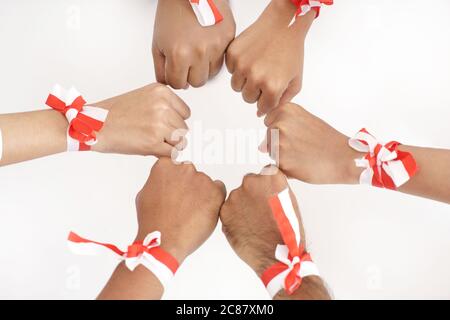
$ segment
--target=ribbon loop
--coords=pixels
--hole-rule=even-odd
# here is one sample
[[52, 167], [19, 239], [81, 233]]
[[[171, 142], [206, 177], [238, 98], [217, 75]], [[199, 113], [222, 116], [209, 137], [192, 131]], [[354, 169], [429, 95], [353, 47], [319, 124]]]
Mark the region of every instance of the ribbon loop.
[[124, 260], [127, 267], [130, 271], [134, 271], [137, 266], [142, 265], [151, 271], [160, 281], [165, 289], [178, 269], [179, 265], [176, 259], [160, 247], [161, 241], [161, 234], [158, 230], [147, 235], [144, 240], [135, 242], [128, 246], [127, 251], [123, 251], [114, 245], [106, 243], [101, 243], [83, 238], [72, 232], [68, 235], [68, 244], [71, 251], [77, 254], [95, 254], [98, 248], [105, 248], [113, 252], [118, 256], [120, 260]]
[[297, 10], [295, 16], [297, 17], [302, 16], [306, 14], [311, 10], [314, 10], [316, 13], [316, 19], [319, 15], [321, 6], [324, 5], [331, 5], [333, 4], [333, 0], [291, 0], [291, 1], [297, 8]]
[[290, 197], [289, 189], [286, 189], [277, 195], [270, 198], [269, 203], [271, 209], [279, 230], [283, 238], [284, 244], [278, 244], [275, 251], [275, 257], [278, 262], [267, 269], [261, 276], [263, 282], [271, 297], [275, 296], [280, 290], [284, 289], [289, 295], [295, 292], [301, 285], [303, 277], [314, 275], [319, 275], [317, 268], [301, 243], [300, 224]]
[[221, 22], [223, 19], [223, 17], [218, 9], [215, 4], [213, 0], [189, 0], [190, 3], [200, 25], [204, 27], [211, 26]]
[[418, 172], [418, 166], [410, 153], [398, 150], [399, 142], [393, 141], [387, 143], [383, 145], [363, 127], [355, 136], [349, 140], [349, 146], [357, 151], [367, 153], [363, 157], [355, 160], [355, 165], [365, 169], [360, 176], [360, 184], [366, 184], [389, 189], [395, 190], [408, 181]]
[[96, 136], [96, 132], [100, 131], [106, 119], [108, 112], [107, 110], [101, 108], [89, 106], [85, 106], [86, 102], [79, 92], [73, 87], [68, 90], [66, 90], [59, 85], [55, 85], [47, 98], [46, 105], [62, 113], [66, 118], [69, 124], [67, 132], [67, 151], [86, 151], [91, 149], [91, 146], [97, 142]]

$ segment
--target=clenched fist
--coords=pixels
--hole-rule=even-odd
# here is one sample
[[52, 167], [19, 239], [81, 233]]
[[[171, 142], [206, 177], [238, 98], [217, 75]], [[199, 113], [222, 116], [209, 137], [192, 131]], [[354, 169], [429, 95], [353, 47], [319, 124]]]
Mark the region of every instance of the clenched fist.
[[185, 121], [190, 115], [190, 110], [186, 104], [166, 86], [159, 84], [153, 84], [97, 103], [92, 105], [110, 110], [102, 129], [97, 135], [98, 143], [93, 146], [92, 150], [100, 152], [109, 153], [163, 156], [170, 157], [176, 153], [177, 149], [183, 149], [186, 144], [184, 137], [188, 128]]
[[137, 196], [136, 201], [139, 228], [136, 240], [143, 240], [148, 233], [157, 230], [162, 233], [161, 246], [174, 256], [180, 263], [205, 242], [214, 230], [217, 224], [220, 210], [226, 196], [225, 185], [219, 181], [214, 181], [204, 173], [198, 172], [192, 164], [174, 164], [170, 158], [160, 158], [153, 167], [147, 182]]
[[[260, 276], [269, 267], [277, 262], [274, 256], [277, 245], [284, 243], [268, 202], [269, 198], [288, 187], [287, 180], [284, 174], [275, 168], [271, 168], [271, 175], [264, 175], [250, 174], [244, 177], [242, 185], [237, 189], [232, 191], [221, 209], [220, 218], [223, 225], [223, 231], [232, 248], [241, 259], [245, 262]], [[329, 296], [320, 278], [313, 276], [303, 278], [303, 284], [295, 295], [288, 296], [282, 291], [275, 298], [306, 299], [328, 299]], [[300, 231], [303, 246], [305, 237], [297, 202], [294, 194], [290, 190], [290, 195], [295, 211], [300, 223]]]
[[304, 51], [304, 41], [308, 30], [314, 18], [315, 13], [311, 12], [300, 18], [289, 28], [289, 24], [294, 16], [296, 8], [288, 0], [273, 0], [256, 22], [238, 36], [229, 46], [226, 56], [226, 64], [229, 71], [232, 75], [231, 84], [234, 91], [241, 92], [244, 100], [249, 103], [257, 102], [258, 116], [263, 115], [280, 104], [290, 101], [301, 89], [302, 82]]
[[224, 53], [230, 42], [235, 38], [235, 22], [227, 0], [215, 0], [216, 5], [224, 18], [220, 23], [209, 27], [202, 27], [197, 20], [188, 0], [164, 0], [158, 2], [157, 11], [155, 21], [152, 50], [156, 77], [157, 82], [167, 84], [176, 89], [186, 88], [189, 84], [196, 88], [205, 84], [208, 79], [216, 75], [223, 65]]
[[[265, 119], [265, 124], [268, 128], [266, 140], [260, 145], [260, 150], [264, 152], [270, 152], [272, 157], [278, 161], [277, 165], [287, 176], [311, 183], [320, 184], [349, 183], [357, 183], [361, 170], [356, 167], [353, 160], [361, 157], [361, 154], [348, 146], [348, 137], [339, 132], [322, 120], [313, 115], [300, 106], [292, 103], [288, 103], [277, 108], [268, 113]], [[278, 131], [278, 141], [272, 141], [272, 137], [276, 137]]]

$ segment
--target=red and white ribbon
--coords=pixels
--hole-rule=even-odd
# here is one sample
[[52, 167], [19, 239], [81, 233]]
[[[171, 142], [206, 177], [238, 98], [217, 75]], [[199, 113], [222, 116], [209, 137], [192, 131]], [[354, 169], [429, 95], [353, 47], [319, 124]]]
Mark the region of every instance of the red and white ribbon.
[[301, 286], [302, 278], [313, 275], [320, 276], [316, 266], [309, 255], [301, 244], [300, 224], [291, 200], [289, 193], [288, 188], [269, 199], [269, 204], [281, 235], [284, 243], [276, 246], [275, 257], [279, 262], [270, 267], [262, 274], [261, 278], [272, 299], [280, 290], [284, 289], [287, 294], [292, 294]]
[[223, 17], [216, 6], [213, 0], [189, 0], [195, 14], [199, 23], [204, 27], [215, 25], [223, 20]]
[[413, 156], [409, 153], [398, 150], [399, 142], [392, 141], [383, 145], [363, 127], [355, 136], [349, 140], [349, 146], [360, 152], [366, 152], [365, 156], [359, 159], [355, 159], [355, 163], [357, 167], [365, 168], [360, 177], [360, 184], [366, 184], [394, 190], [405, 183], [416, 174], [419, 168]]
[[125, 263], [129, 270], [133, 271], [137, 266], [141, 264], [153, 273], [160, 281], [165, 289], [168, 285], [176, 272], [179, 266], [178, 262], [175, 258], [160, 247], [161, 241], [161, 234], [158, 230], [147, 235], [144, 241], [134, 243], [128, 247], [127, 251], [123, 251], [114, 245], [106, 243], [102, 243], [85, 239], [74, 233], [70, 232], [68, 239], [68, 244], [71, 251], [77, 254], [88, 255], [96, 254], [100, 248], [105, 248], [115, 253], [121, 260], [125, 260]]
[[302, 16], [306, 14], [311, 10], [314, 10], [316, 13], [316, 19], [319, 15], [322, 4], [327, 5], [331, 5], [333, 4], [333, 0], [291, 0], [292, 3], [297, 7], [296, 16]]
[[47, 99], [46, 104], [50, 107], [64, 114], [69, 123], [69, 126], [67, 134], [67, 151], [88, 151], [97, 142], [96, 137], [96, 132], [99, 132], [102, 128], [108, 114], [108, 110], [96, 107], [86, 106], [86, 102], [77, 90], [73, 87], [68, 90], [63, 89], [60, 85], [55, 85], [52, 90]]

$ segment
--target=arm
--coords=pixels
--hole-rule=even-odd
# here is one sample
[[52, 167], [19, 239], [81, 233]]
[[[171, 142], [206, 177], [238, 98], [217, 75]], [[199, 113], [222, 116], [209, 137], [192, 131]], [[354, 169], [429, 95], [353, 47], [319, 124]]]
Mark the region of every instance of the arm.
[[[97, 134], [97, 144], [92, 146], [92, 151], [107, 153], [164, 156], [168, 157], [185, 147], [184, 137], [188, 128], [185, 121], [190, 115], [190, 110], [187, 105], [166, 86], [159, 84], [152, 84], [142, 88], [108, 99], [90, 105], [98, 107], [109, 111], [102, 129]], [[39, 111], [0, 115], [0, 128], [3, 138], [3, 156], [0, 161], [0, 166], [47, 156], [67, 150], [67, 134], [68, 122], [62, 114], [54, 110]]]
[[117, 266], [110, 279], [98, 296], [97, 299], [102, 300], [119, 300], [123, 299], [138, 300], [156, 300], [161, 299], [164, 291], [162, 286], [158, 279], [147, 269], [141, 265], [137, 267], [134, 271], [130, 271], [123, 262]]
[[[221, 209], [220, 216], [223, 231], [229, 243], [238, 256], [251, 267], [260, 278], [267, 269], [278, 262], [275, 258], [275, 251], [278, 244], [283, 244], [283, 240], [268, 202], [269, 198], [288, 187], [287, 180], [283, 173], [275, 168], [270, 168], [276, 171], [263, 175], [249, 174], [244, 177], [242, 184], [238, 189], [232, 191]], [[311, 299], [331, 299], [322, 280], [317, 275], [302, 278], [302, 284], [293, 294], [289, 295], [283, 290], [279, 291], [273, 299], [288, 299], [292, 300]], [[291, 201], [298, 219], [301, 237], [301, 243], [305, 246], [305, 237], [299, 209], [294, 193], [290, 192]]]
[[223, 63], [225, 50], [235, 35], [235, 22], [227, 0], [213, 0], [223, 17], [223, 21], [215, 25], [203, 27], [199, 24], [188, 0], [160, 0], [158, 4], [155, 20], [152, 49], [156, 79], [160, 83], [167, 84], [176, 89], [186, 88], [190, 85], [197, 87], [203, 86], [206, 82], [221, 70]]
[[418, 173], [409, 181], [397, 190], [401, 192], [445, 202], [450, 204], [450, 150], [409, 146], [399, 146], [399, 150], [410, 152], [414, 157], [419, 167]]
[[[157, 230], [161, 232], [161, 248], [172, 255], [180, 264], [207, 240], [216, 227], [220, 208], [224, 201], [226, 192], [223, 183], [219, 181], [212, 181], [206, 174], [198, 172], [192, 164], [174, 164], [169, 158], [162, 158], [153, 166], [149, 179], [136, 198], [139, 228], [136, 240], [142, 240], [149, 233]], [[158, 279], [147, 269], [141, 266], [130, 272], [122, 262], [116, 269], [107, 284], [98, 297], [100, 299], [160, 299], [163, 293], [163, 288]]]
[[307, 33], [315, 17], [315, 12], [311, 11], [299, 18], [289, 27], [289, 24], [295, 16], [296, 8], [289, 0], [272, 0], [257, 21], [239, 35], [229, 46], [226, 56], [226, 64], [229, 71], [232, 75], [231, 86], [236, 92], [242, 92], [243, 99], [249, 103], [257, 103], [257, 115], [261, 116], [280, 104], [288, 102], [300, 92], [302, 83], [304, 52], [304, 45]]
[[2, 166], [63, 152], [66, 150], [66, 139], [67, 121], [58, 111], [49, 110], [39, 111], [0, 115], [0, 129], [2, 134], [3, 152], [0, 162], [0, 166]]
[[[279, 167], [289, 176], [306, 182], [318, 184], [358, 184], [362, 169], [355, 166], [354, 159], [361, 158], [364, 154], [353, 149], [348, 144], [349, 138], [333, 128], [325, 122], [311, 114], [301, 107], [294, 104], [287, 104], [270, 112], [265, 119], [265, 123], [268, 127], [268, 146], [264, 143], [261, 147], [262, 151], [277, 149], [276, 145], [271, 143], [270, 135], [271, 129], [277, 129], [279, 133], [278, 155]], [[397, 189], [398, 191], [444, 202], [450, 203], [450, 150], [428, 148], [400, 145], [399, 150], [411, 153], [419, 167], [419, 171], [408, 181]]]

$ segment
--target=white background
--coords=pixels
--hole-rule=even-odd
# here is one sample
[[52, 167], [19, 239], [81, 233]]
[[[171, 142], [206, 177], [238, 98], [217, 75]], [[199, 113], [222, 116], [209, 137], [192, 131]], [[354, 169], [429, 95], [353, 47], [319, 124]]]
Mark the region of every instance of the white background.
[[[296, 101], [349, 136], [364, 125], [382, 140], [395, 139], [408, 144], [449, 148], [450, 88], [450, 2], [445, 0], [432, 1], [432, 6], [421, 0], [369, 0], [363, 1], [337, 0], [334, 6], [324, 9], [308, 35], [303, 89]], [[94, 298], [107, 280], [117, 261], [111, 254], [94, 257], [74, 256], [67, 250], [65, 240], [69, 229], [94, 239], [125, 245], [134, 238], [136, 228], [134, 196], [146, 179], [154, 158], [92, 154], [64, 154], [0, 169], [0, 298], [52, 298], [65, 299]], [[450, 298], [450, 206], [394, 192], [356, 186], [314, 186], [292, 181], [292, 185], [299, 199], [311, 251], [323, 275], [337, 299], [356, 298]], [[156, 1], [144, 0], [60, 1], [2, 0], [0, 6], [0, 109], [2, 113], [42, 109], [48, 91], [56, 81], [65, 86], [75, 85], [89, 101], [99, 100], [154, 82], [154, 76], [150, 47]], [[164, 298], [268, 298], [257, 277], [231, 252], [219, 227], [208, 242], [185, 262]], [[204, 88], [179, 92], [193, 110], [190, 123], [201, 121], [204, 128], [224, 130], [228, 128], [263, 129], [262, 120], [255, 117], [255, 106], [248, 105], [229, 87], [230, 77], [225, 70]], [[198, 163], [198, 167], [217, 179], [223, 179], [229, 190], [238, 186], [244, 173], [260, 170], [259, 165], [209, 165]], [[260, 13], [268, 1], [246, 0], [234, 2], [238, 31], [243, 31]]]

